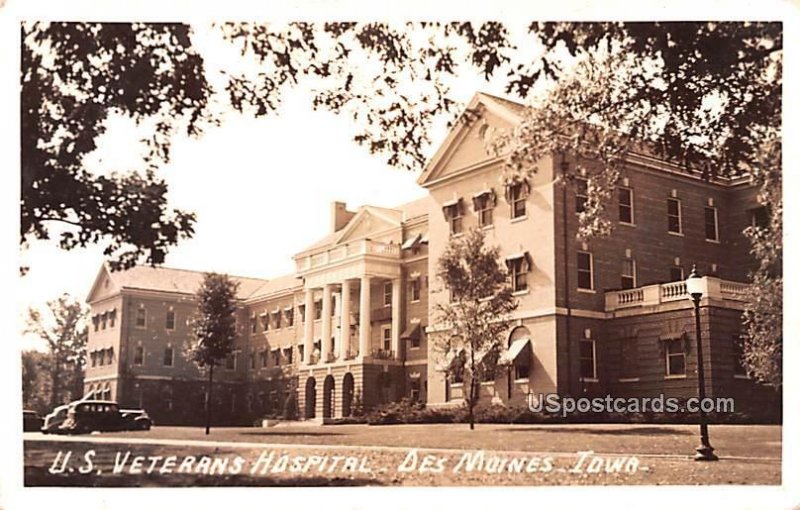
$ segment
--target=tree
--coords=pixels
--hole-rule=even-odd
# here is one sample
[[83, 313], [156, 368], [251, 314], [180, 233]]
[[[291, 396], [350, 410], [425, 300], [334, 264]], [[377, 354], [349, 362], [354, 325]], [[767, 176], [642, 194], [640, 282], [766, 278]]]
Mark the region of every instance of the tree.
[[51, 399], [51, 381], [49, 376], [50, 372], [50, 356], [46, 353], [34, 350], [26, 350], [21, 353], [22, 369], [22, 400], [24, 409], [31, 409], [42, 415], [49, 412]]
[[48, 312], [44, 315], [37, 309], [29, 308], [26, 332], [35, 334], [46, 342], [48, 347], [48, 359], [46, 365], [49, 373], [50, 387], [49, 404], [52, 409], [64, 401], [82, 394], [83, 378], [86, 354], [86, 343], [88, 339], [88, 329], [86, 325], [87, 311], [81, 302], [66, 293], [57, 299], [47, 302]]
[[237, 308], [236, 294], [238, 289], [238, 283], [232, 280], [228, 276], [214, 273], [206, 273], [197, 294], [198, 304], [198, 313], [192, 324], [192, 335], [194, 342], [191, 346], [189, 356], [201, 369], [208, 368], [208, 386], [205, 399], [206, 411], [206, 435], [210, 434], [213, 378], [214, 367], [219, 364], [233, 352], [233, 344], [237, 336], [235, 315]]
[[[202, 59], [191, 47], [189, 26], [177, 24], [74, 23], [22, 23], [21, 106], [21, 219], [20, 242], [23, 247], [32, 239], [50, 239], [52, 225], [60, 225], [58, 246], [65, 250], [106, 242], [105, 251], [113, 269], [130, 267], [142, 259], [151, 264], [161, 264], [169, 247], [193, 234], [194, 214], [170, 209], [167, 202], [167, 185], [154, 171], [169, 158], [170, 138], [181, 128], [193, 135], [200, 134], [202, 121], [207, 115], [207, 102], [210, 89], [203, 73]], [[96, 148], [97, 138], [106, 131], [105, 121], [113, 114], [129, 116], [139, 123], [150, 122], [154, 125], [152, 136], [146, 140], [148, 169], [143, 173], [129, 172], [125, 169], [109, 168], [101, 175], [88, 172], [84, 166], [84, 157]]]
[[474, 409], [480, 397], [480, 382], [494, 379], [498, 359], [505, 346], [503, 340], [510, 325], [510, 314], [518, 306], [507, 277], [508, 273], [499, 260], [499, 248], [485, 246], [485, 237], [480, 229], [472, 229], [464, 237], [452, 238], [438, 262], [437, 277], [451, 296], [448, 303], [438, 303], [435, 308], [439, 321], [446, 328], [435, 338], [435, 348], [446, 360], [446, 370], [449, 376], [462, 380], [466, 389], [465, 402], [467, 406], [470, 429], [474, 429]]

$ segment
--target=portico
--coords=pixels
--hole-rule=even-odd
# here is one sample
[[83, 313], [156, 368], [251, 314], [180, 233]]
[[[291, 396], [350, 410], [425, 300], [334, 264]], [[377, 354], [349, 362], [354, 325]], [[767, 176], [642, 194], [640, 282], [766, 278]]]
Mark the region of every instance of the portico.
[[[385, 359], [397, 359], [400, 351], [401, 307], [400, 250], [397, 244], [362, 240], [355, 243], [336, 247], [314, 254], [310, 254], [297, 258], [299, 276], [304, 278], [304, 300], [305, 314], [302, 364], [307, 366], [354, 360], [362, 361], [374, 357]], [[384, 296], [373, 296], [373, 286], [391, 283], [391, 301], [389, 305], [391, 316], [391, 347], [388, 353], [374, 345], [372, 333], [372, 312], [374, 298]], [[382, 312], [388, 307], [378, 303]], [[314, 309], [321, 304], [321, 312]]]

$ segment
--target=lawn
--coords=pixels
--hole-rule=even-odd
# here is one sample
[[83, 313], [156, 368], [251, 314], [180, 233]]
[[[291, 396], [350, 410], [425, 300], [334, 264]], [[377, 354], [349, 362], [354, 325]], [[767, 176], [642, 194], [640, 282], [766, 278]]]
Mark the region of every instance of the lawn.
[[[696, 426], [672, 425], [480, 425], [472, 432], [464, 425], [444, 424], [440, 425], [346, 426], [280, 426], [267, 429], [245, 428], [219, 428], [206, 437], [201, 428], [157, 427], [148, 432], [97, 434], [53, 441], [38, 434], [25, 434], [25, 476], [27, 485], [129, 486], [272, 485], [561, 485], [584, 484], [781, 484], [781, 426], [712, 426], [711, 440], [722, 460], [715, 463], [697, 463], [688, 458], [698, 442]], [[59, 452], [72, 452], [69, 464], [74, 472], [48, 473]], [[592, 450], [598, 454], [595, 473], [588, 468], [592, 457], [587, 457], [577, 470], [580, 451]], [[78, 474], [78, 468], [86, 466], [85, 455], [93, 449], [91, 473]], [[289, 467], [295, 462], [299, 470], [277, 468], [283, 455]], [[171, 469], [161, 470], [168, 456], [176, 456]], [[136, 455], [146, 456], [134, 470], [130, 467]], [[346, 469], [344, 458], [354, 459], [351, 468], [358, 463], [360, 469]], [[273, 455], [268, 470], [258, 460]], [[199, 469], [202, 457], [207, 457], [204, 469]], [[238, 460], [242, 469], [231, 470]], [[213, 461], [219, 470], [207, 469]], [[176, 467], [186, 461], [185, 471]], [[605, 467], [615, 465], [610, 473]]]

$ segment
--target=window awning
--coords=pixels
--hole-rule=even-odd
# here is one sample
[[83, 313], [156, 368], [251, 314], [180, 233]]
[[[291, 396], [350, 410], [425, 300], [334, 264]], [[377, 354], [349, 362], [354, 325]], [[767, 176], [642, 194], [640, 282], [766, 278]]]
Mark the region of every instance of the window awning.
[[414, 248], [420, 241], [421, 237], [421, 234], [417, 234], [408, 239], [401, 245], [401, 249], [405, 250]]
[[403, 332], [400, 337], [402, 339], [408, 339], [419, 338], [420, 330], [420, 324], [419, 322], [413, 323], [408, 326]]
[[519, 356], [531, 346], [531, 342], [529, 337], [525, 337], [513, 341], [511, 345], [507, 351], [501, 355], [499, 361], [500, 363], [509, 364], [513, 363]]
[[423, 234], [422, 234], [419, 242], [422, 243], [426, 244], [429, 242], [428, 237], [428, 233], [426, 232]]
[[446, 355], [443, 360], [436, 364], [436, 371], [442, 372], [449, 371], [452, 367], [456, 359], [461, 353], [464, 349], [453, 349], [448, 351]]
[[532, 267], [532, 260], [530, 255], [528, 251], [517, 253], [507, 256], [505, 260], [508, 266], [513, 261], [521, 259], [525, 262], [525, 266], [523, 269], [527, 271]]

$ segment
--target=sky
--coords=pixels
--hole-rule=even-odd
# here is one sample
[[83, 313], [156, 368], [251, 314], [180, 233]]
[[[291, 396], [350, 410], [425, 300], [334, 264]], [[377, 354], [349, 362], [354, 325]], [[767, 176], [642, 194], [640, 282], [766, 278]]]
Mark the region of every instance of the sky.
[[[392, 168], [353, 141], [354, 127], [349, 117], [312, 111], [308, 94], [301, 89], [287, 92], [279, 112], [260, 118], [230, 110], [224, 111], [222, 126], [209, 128], [199, 139], [180, 136], [173, 140], [170, 162], [158, 171], [168, 184], [171, 206], [197, 213], [196, 234], [169, 251], [164, 266], [270, 279], [294, 271], [293, 255], [329, 232], [331, 202], [344, 201], [350, 210], [365, 204], [392, 207], [423, 197], [426, 192], [415, 183], [419, 173]], [[22, 254], [22, 263], [31, 268], [19, 285], [19, 331], [24, 331], [28, 307], [45, 308], [46, 302], [66, 292], [84, 301], [104, 260], [101, 245], [63, 252], [53, 242], [35, 241]], [[84, 159], [87, 168], [96, 172], [139, 170], [144, 168], [142, 138], [146, 131], [124, 116], [110, 117], [106, 132], [98, 141], [98, 149]], [[200, 25], [194, 42], [206, 61], [208, 75], [214, 81], [218, 76], [215, 70], [242, 59], [234, 48], [218, 39], [215, 32]], [[478, 90], [502, 95], [500, 83], [487, 83], [479, 76], [461, 76], [452, 88], [456, 98], [465, 104]], [[22, 334], [22, 349], [44, 349], [44, 343], [33, 334]], [[441, 128], [434, 133], [429, 158], [448, 133]]]

